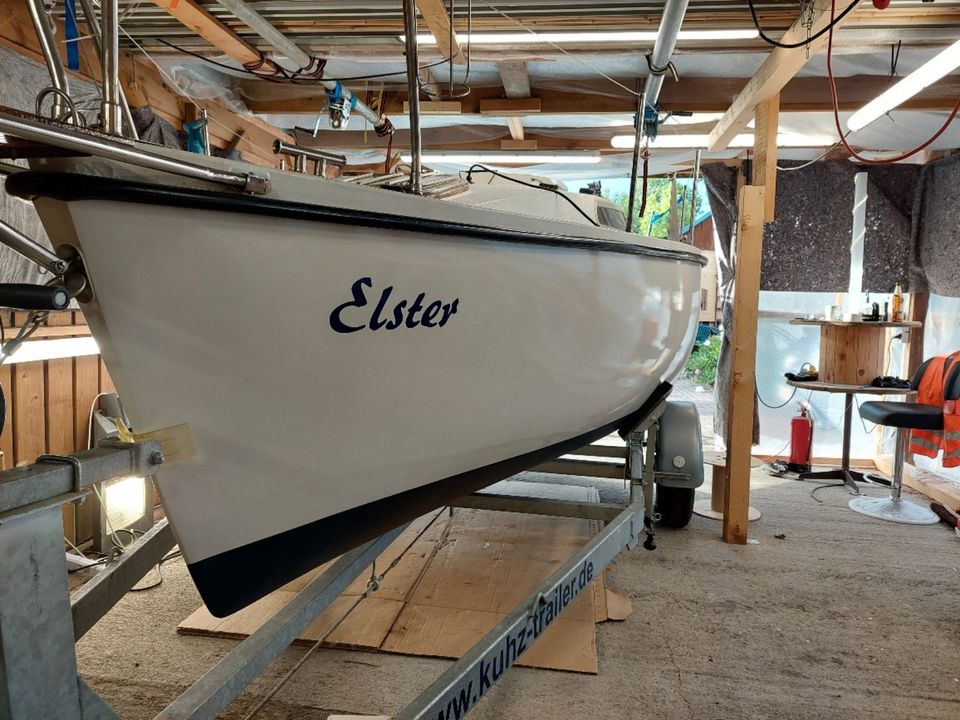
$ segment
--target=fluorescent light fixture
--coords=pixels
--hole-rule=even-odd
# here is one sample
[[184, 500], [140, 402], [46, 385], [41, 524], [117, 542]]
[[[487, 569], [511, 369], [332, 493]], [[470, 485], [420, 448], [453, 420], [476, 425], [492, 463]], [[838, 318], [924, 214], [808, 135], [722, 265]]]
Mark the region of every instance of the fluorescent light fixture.
[[81, 338], [65, 338], [46, 340], [26, 341], [10, 356], [4, 359], [2, 364], [12, 364], [45, 360], [61, 359], [99, 354], [99, 348], [93, 337], [83, 337]]
[[[668, 149], [707, 148], [709, 141], [709, 134], [662, 134], [649, 144], [651, 149]], [[776, 144], [780, 147], [828, 147], [837, 142], [832, 137], [820, 136], [810, 136], [791, 133], [779, 133]], [[754, 134], [739, 134], [733, 138], [728, 147], [737, 148], [748, 148], [754, 145]], [[634, 145], [634, 135], [615, 135], [611, 140], [611, 146], [620, 149], [632, 149]]]
[[[491, 151], [470, 153], [462, 152], [427, 152], [422, 154], [422, 161], [443, 164], [458, 164], [487, 163], [495, 165], [520, 165], [550, 163], [579, 164], [598, 164], [602, 158], [598, 152], [505, 152]], [[411, 157], [409, 153], [401, 155], [402, 162], [410, 162]]]
[[850, 131], [857, 131], [868, 125], [889, 111], [895, 108], [925, 88], [947, 75], [960, 65], [960, 40], [958, 40], [926, 63], [905, 77], [852, 115], [847, 121], [847, 126]]
[[[562, 44], [626, 42], [653, 43], [659, 34], [656, 30], [643, 31], [574, 32], [512, 33], [490, 33], [456, 34], [461, 43], [492, 45], [541, 44], [549, 43]], [[681, 41], [690, 40], [748, 40], [758, 38], [757, 29], [717, 29], [713, 30], [681, 30], [676, 38]], [[436, 40], [431, 33], [417, 34], [418, 45], [436, 45]], [[399, 40], [405, 43], [405, 35], [400, 35]]]

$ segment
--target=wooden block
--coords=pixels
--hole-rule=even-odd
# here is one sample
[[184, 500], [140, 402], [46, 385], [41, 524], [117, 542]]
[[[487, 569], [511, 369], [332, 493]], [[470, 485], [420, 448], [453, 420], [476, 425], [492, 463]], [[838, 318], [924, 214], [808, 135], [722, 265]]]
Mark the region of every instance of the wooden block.
[[538, 150], [538, 140], [525, 140], [504, 139], [500, 141], [500, 150]]
[[513, 116], [532, 114], [541, 112], [541, 102], [539, 98], [492, 98], [480, 100], [480, 114], [508, 117]]

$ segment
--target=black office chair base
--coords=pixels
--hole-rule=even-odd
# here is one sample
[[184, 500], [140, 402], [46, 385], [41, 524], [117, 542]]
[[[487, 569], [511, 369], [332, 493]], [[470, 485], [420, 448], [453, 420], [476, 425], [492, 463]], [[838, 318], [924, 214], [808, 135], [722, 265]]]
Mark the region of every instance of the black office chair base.
[[901, 498], [860, 496], [850, 500], [848, 504], [850, 508], [856, 512], [873, 518], [905, 524], [922, 525], [936, 524], [939, 520], [938, 516], [931, 510]]
[[847, 487], [850, 493], [854, 495], [859, 495], [861, 494], [857, 483], [865, 482], [864, 473], [850, 469], [839, 469], [802, 473], [798, 476], [800, 480], [835, 480], [842, 481]]

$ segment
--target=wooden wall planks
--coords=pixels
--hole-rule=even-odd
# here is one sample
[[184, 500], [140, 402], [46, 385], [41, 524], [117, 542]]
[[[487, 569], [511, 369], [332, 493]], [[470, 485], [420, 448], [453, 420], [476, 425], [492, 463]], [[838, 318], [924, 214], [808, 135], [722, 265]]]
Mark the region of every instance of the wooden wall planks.
[[[0, 437], [0, 446], [8, 468], [31, 463], [41, 454], [67, 454], [87, 447], [89, 415], [95, 399], [100, 392], [114, 392], [113, 384], [100, 356], [86, 356], [0, 366], [0, 383], [6, 396], [6, 422]], [[92, 503], [64, 504], [64, 525], [67, 536], [74, 544], [86, 541], [92, 534]], [[82, 313], [77, 312], [51, 313], [47, 326], [76, 327], [76, 335], [89, 335]], [[14, 327], [5, 329], [8, 337], [18, 329]], [[15, 320], [22, 322], [23, 318], [18, 315]]]

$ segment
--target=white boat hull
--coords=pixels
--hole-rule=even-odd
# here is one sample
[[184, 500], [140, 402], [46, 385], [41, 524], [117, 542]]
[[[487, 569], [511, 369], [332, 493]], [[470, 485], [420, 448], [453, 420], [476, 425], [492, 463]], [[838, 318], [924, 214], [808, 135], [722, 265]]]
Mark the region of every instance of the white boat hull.
[[[198, 453], [193, 460], [163, 468], [156, 480], [164, 505], [201, 594], [214, 614], [227, 614], [336, 554], [412, 517], [629, 422], [677, 374], [690, 352], [697, 324], [700, 266], [694, 253], [664, 247], [631, 249], [572, 242], [531, 242], [528, 227], [494, 236], [443, 231], [443, 225], [384, 227], [369, 223], [218, 207], [191, 207], [188, 199], [87, 198], [32, 192], [51, 239], [79, 249], [96, 297], [83, 308], [136, 433], [188, 424]], [[395, 192], [367, 190], [359, 201], [386, 196], [385, 205], [394, 202]], [[556, 233], [548, 220], [535, 225]], [[409, 313], [418, 297], [421, 311]]]

